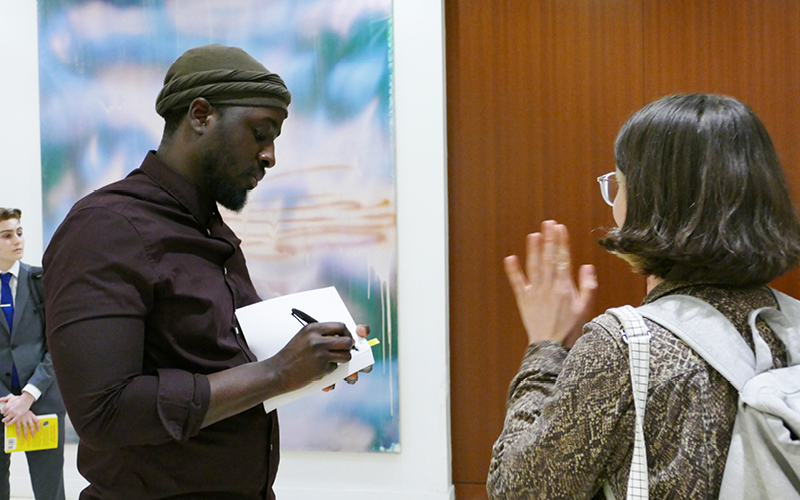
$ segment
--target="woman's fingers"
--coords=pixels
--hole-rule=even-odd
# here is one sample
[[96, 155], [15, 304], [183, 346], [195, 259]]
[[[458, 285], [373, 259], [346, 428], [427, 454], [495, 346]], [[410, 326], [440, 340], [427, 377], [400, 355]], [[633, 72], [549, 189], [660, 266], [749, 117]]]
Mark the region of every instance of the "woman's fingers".
[[595, 266], [591, 265], [583, 265], [579, 268], [578, 279], [578, 290], [580, 299], [583, 304], [584, 311], [588, 314], [590, 308], [592, 307], [598, 286]]
[[504, 261], [504, 269], [515, 293], [521, 293], [530, 285], [550, 285], [555, 279], [570, 278], [571, 264], [569, 249], [569, 242], [566, 227], [551, 220], [542, 222], [541, 232], [528, 234], [526, 238], [526, 259], [524, 272], [518, 256], [507, 256]]
[[554, 340], [570, 346], [581, 333], [581, 327], [592, 305], [597, 287], [596, 273], [593, 266], [580, 266], [577, 288], [572, 272], [572, 263], [568, 230], [564, 225], [548, 219], [542, 223], [540, 232], [526, 235], [526, 261], [523, 265], [517, 255], [504, 258], [504, 268], [516, 298], [518, 308], [530, 343], [546, 340]]
[[556, 241], [556, 225], [554, 221], [549, 220], [542, 222], [541, 229], [543, 240], [540, 263], [540, 274], [542, 282], [547, 284], [552, 283], [555, 277], [555, 269], [557, 242]]
[[571, 265], [571, 259], [568, 230], [564, 225], [548, 219], [542, 223], [541, 232], [528, 234], [526, 240], [526, 258], [524, 270], [519, 258], [514, 255], [504, 258], [504, 269], [514, 292], [517, 296], [529, 291], [531, 286], [536, 287], [552, 287], [555, 283], [562, 284], [566, 282], [572, 284]]
[[519, 259], [516, 255], [505, 257], [504, 262], [504, 268], [508, 279], [515, 296], [518, 296], [523, 293], [528, 283], [528, 281], [522, 270]]
[[541, 256], [543, 241], [543, 235], [537, 232], [527, 235], [526, 240], [526, 268], [527, 278], [529, 282], [538, 282], [541, 277]]
[[554, 239], [556, 247], [555, 252], [555, 275], [558, 280], [571, 282], [571, 262], [568, 231], [565, 225], [559, 224], [554, 227], [555, 237]]

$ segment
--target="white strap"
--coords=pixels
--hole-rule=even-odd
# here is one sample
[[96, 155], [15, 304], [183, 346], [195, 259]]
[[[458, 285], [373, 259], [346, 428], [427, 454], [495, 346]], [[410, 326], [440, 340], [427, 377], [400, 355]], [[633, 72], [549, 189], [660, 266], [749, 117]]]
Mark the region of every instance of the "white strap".
[[636, 309], [641, 315], [659, 324], [681, 339], [704, 359], [740, 392], [747, 380], [773, 367], [771, 350], [761, 336], [756, 326], [756, 321], [760, 316], [786, 346], [787, 360], [791, 366], [800, 362], [800, 348], [797, 334], [793, 324], [800, 324], [800, 304], [797, 300], [773, 290], [781, 310], [770, 308], [762, 308], [750, 312], [748, 319], [756, 355], [728, 319], [714, 307], [695, 297], [680, 295], [666, 296]]
[[[786, 318], [777, 310], [773, 308], [760, 308], [750, 312], [748, 316], [748, 321], [754, 346], [755, 360], [755, 374], [757, 375], [766, 371], [772, 368], [773, 360], [771, 350], [766, 342], [761, 336], [756, 324], [758, 317], [762, 316], [770, 326], [780, 321], [782, 325], [786, 325], [781, 320]], [[734, 335], [739, 333], [734, 328], [730, 323], [730, 330]]]
[[627, 500], [642, 499], [647, 500], [649, 495], [648, 480], [647, 459], [643, 426], [649, 380], [649, 361], [650, 353], [649, 349], [650, 333], [641, 315], [632, 307], [626, 306], [610, 309], [606, 312], [615, 316], [623, 325], [623, 338], [628, 345], [631, 375], [631, 381], [635, 411], [635, 424], [634, 447], [627, 487]]
[[771, 326], [773, 330], [779, 337], [785, 346], [787, 355], [787, 365], [792, 366], [800, 364], [800, 338], [794, 325], [800, 325], [800, 301], [790, 296], [776, 290], [771, 289], [779, 305], [780, 310], [785, 316], [790, 325], [785, 332], [780, 332]]
[[[680, 295], [670, 295], [638, 308], [638, 312], [643, 316], [659, 324], [683, 341], [704, 359], [740, 392], [745, 382], [756, 374], [756, 362], [753, 352], [724, 315], [707, 303], [695, 297]], [[728, 329], [732, 330], [736, 335], [729, 334]]]

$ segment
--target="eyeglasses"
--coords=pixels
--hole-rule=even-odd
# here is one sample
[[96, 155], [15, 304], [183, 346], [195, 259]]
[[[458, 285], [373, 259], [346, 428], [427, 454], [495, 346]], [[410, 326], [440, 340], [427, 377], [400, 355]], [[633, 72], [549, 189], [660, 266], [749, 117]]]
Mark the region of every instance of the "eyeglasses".
[[597, 180], [600, 185], [601, 192], [603, 199], [609, 206], [613, 206], [614, 202], [619, 190], [618, 182], [616, 178], [616, 172], [611, 172], [597, 178]]

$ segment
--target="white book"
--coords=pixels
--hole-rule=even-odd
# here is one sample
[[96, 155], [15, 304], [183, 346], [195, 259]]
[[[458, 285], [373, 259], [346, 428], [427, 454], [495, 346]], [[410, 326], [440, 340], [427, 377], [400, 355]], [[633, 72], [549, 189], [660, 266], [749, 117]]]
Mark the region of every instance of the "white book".
[[355, 339], [355, 348], [351, 351], [352, 359], [347, 363], [340, 364], [335, 370], [319, 380], [313, 382], [302, 388], [267, 400], [264, 405], [267, 412], [307, 395], [317, 392], [335, 383], [340, 382], [349, 375], [374, 364], [371, 347], [367, 340], [356, 335], [356, 324], [337, 291], [334, 287], [323, 288], [291, 294], [267, 300], [237, 309], [236, 315], [248, 345], [259, 361], [272, 357], [284, 347], [303, 326], [292, 313], [292, 308], [299, 309], [320, 322], [336, 321], [344, 323]]

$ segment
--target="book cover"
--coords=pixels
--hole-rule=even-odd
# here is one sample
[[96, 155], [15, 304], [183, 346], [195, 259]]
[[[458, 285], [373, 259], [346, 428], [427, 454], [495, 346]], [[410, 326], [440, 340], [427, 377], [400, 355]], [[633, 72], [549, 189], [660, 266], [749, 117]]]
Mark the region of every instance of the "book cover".
[[56, 414], [39, 415], [38, 417], [41, 423], [41, 428], [33, 438], [29, 436], [26, 440], [23, 435], [17, 436], [17, 426], [13, 425], [5, 426], [5, 430], [4, 449], [6, 453], [22, 451], [31, 451], [56, 448], [58, 444], [58, 418]]

